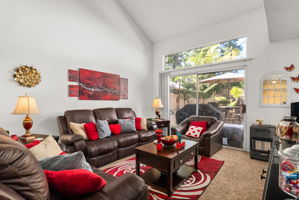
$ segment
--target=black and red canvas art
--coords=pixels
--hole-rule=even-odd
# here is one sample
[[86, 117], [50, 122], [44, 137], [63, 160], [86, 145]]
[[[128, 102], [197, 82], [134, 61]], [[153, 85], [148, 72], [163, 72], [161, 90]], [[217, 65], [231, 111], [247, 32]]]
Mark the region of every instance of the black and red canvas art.
[[120, 78], [120, 99], [128, 99], [128, 79], [126, 78]]
[[79, 80], [79, 74], [78, 70], [68, 70], [68, 81], [73, 82], [78, 82]]
[[84, 69], [79, 69], [79, 99], [82, 100], [119, 100], [120, 98], [120, 76], [118, 75], [108, 73], [100, 72]]
[[69, 85], [69, 91], [68, 89], [69, 93], [69, 97], [79, 97], [79, 86], [77, 85]]

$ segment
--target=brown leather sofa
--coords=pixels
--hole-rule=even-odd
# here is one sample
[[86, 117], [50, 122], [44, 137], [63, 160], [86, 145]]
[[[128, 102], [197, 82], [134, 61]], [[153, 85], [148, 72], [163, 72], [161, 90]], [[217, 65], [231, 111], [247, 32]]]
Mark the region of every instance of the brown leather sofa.
[[[40, 165], [36, 159], [28, 149], [20, 143], [12, 140], [4, 130], [0, 128], [0, 200], [61, 200], [67, 198], [62, 198], [57, 194], [50, 190], [48, 186], [47, 180]], [[118, 178], [116, 178], [97, 169], [93, 172], [95, 172], [106, 180], [107, 184], [102, 190], [82, 197], [78, 197], [78, 199], [87, 200], [124, 200], [122, 199], [131, 200], [139, 200], [148, 199], [148, 190], [143, 180], [139, 177], [133, 174], [127, 174]]]
[[[202, 155], [210, 157], [213, 155], [222, 148], [222, 129], [224, 122], [220, 120], [217, 120], [217, 118], [208, 116], [199, 116], [193, 115], [183, 121], [178, 125], [176, 127], [172, 128], [172, 132], [174, 135], [177, 131], [184, 135], [181, 137], [183, 138], [196, 141], [199, 143], [199, 154]], [[190, 137], [185, 135], [185, 134], [189, 128], [190, 121], [207, 121], [208, 123], [207, 131], [199, 139]]]
[[96, 167], [99, 167], [116, 160], [130, 155], [135, 153], [135, 147], [144, 144], [151, 142], [155, 139], [155, 135], [154, 131], [150, 130], [146, 131], [139, 131], [131, 133], [122, 133], [119, 135], [112, 135], [111, 137], [97, 140], [95, 141], [85, 140], [80, 136], [73, 133], [70, 128], [69, 125], [70, 122], [81, 123], [96, 122], [98, 120], [107, 120], [109, 124], [113, 123], [117, 123], [117, 119], [122, 119], [136, 117], [135, 112], [130, 108], [98, 108], [100, 109], [88, 110], [71, 110], [65, 111], [64, 116], [58, 116], [58, 123], [60, 131], [60, 141], [68, 152], [82, 151], [85, 155], [87, 161], [92, 165]]

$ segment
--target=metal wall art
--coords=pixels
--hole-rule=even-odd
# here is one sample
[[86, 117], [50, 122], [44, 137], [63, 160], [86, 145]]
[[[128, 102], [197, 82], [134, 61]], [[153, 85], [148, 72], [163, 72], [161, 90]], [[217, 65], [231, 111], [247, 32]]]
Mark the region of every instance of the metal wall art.
[[29, 66], [24, 65], [19, 67], [14, 70], [15, 72], [13, 76], [15, 81], [19, 83], [21, 86], [26, 87], [30, 87], [28, 88], [34, 87], [40, 83], [41, 81], [41, 76], [39, 72], [38, 72], [36, 68]]

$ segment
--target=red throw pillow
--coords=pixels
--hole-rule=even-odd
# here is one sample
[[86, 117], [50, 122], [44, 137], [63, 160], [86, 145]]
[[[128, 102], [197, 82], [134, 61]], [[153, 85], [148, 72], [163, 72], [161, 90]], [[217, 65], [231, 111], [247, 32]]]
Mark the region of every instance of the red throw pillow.
[[85, 123], [84, 126], [85, 131], [87, 136], [89, 140], [95, 140], [99, 139], [99, 137], [96, 125], [94, 122], [89, 122], [91, 123]]
[[121, 125], [119, 124], [110, 124], [109, 127], [111, 131], [111, 133], [115, 135], [119, 135], [121, 132]]
[[136, 117], [135, 120], [135, 126], [137, 131], [141, 131], [142, 130], [141, 126], [141, 122], [142, 118], [138, 117]]
[[29, 149], [37, 145], [42, 141], [39, 140], [35, 140], [27, 144], [24, 145]]
[[205, 133], [207, 129], [208, 122], [206, 121], [191, 121], [190, 124], [190, 126], [194, 126], [201, 127], [203, 128], [201, 134]]
[[54, 171], [44, 170], [50, 189], [51, 189], [57, 192], [66, 197], [78, 196], [79, 195], [84, 195], [95, 192], [100, 190], [106, 185], [106, 181], [100, 176], [87, 170], [83, 169], [74, 169], [72, 170]]

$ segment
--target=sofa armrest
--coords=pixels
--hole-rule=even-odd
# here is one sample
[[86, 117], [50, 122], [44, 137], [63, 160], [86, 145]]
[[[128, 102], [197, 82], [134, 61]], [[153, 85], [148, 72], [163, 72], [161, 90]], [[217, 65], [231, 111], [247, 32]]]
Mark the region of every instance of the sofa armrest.
[[25, 199], [13, 190], [8, 187], [5, 185], [0, 183], [0, 199], [7, 200], [25, 200]]
[[220, 134], [224, 123], [222, 122], [224, 121], [218, 120], [216, 122], [211, 125], [211, 127], [209, 127], [207, 131], [202, 135], [199, 141], [199, 145], [202, 146], [204, 145], [205, 141], [217, 136], [219, 134]]
[[176, 126], [171, 128], [171, 133], [174, 134], [178, 132], [182, 133], [180, 134], [185, 134], [189, 126], [189, 120], [187, 119], [185, 120]]
[[143, 200], [148, 199], [148, 191], [147, 187], [144, 182], [141, 178], [133, 174], [126, 174], [109, 183], [101, 190], [102, 191], [96, 192], [81, 199], [84, 200], [105, 199], [122, 200], [124, 199], [129, 200]]
[[224, 124], [224, 122], [220, 120], [217, 120], [216, 122], [211, 125], [208, 129], [205, 134], [207, 133], [211, 135], [215, 134], [220, 131], [221, 131], [222, 128]]
[[84, 153], [86, 148], [86, 144], [85, 141], [82, 136], [75, 134], [67, 134], [60, 136], [59, 140], [59, 144], [63, 151], [67, 151], [69, 153], [77, 152], [78, 151], [82, 151]]
[[109, 198], [114, 199], [125, 199], [129, 200], [146, 199], [148, 198], [148, 191], [147, 187], [142, 178], [139, 177], [133, 174], [125, 174], [103, 188], [103, 191]]
[[75, 134], [66, 134], [61, 136], [60, 135], [59, 141], [60, 139], [60, 142], [67, 146], [72, 145], [76, 142], [81, 140], [85, 140], [84, 139], [81, 135]]

